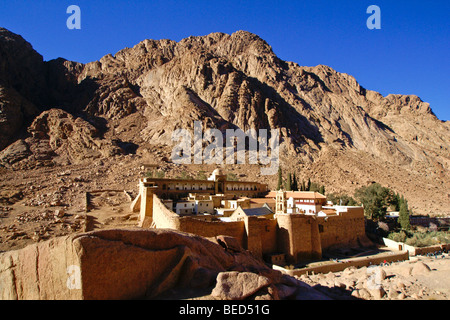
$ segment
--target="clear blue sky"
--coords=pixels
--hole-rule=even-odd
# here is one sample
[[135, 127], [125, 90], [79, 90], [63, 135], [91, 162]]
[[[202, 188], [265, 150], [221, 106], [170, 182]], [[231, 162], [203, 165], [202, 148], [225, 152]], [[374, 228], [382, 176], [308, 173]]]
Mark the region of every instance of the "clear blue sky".
[[[59, 57], [84, 63], [96, 60], [109, 53], [113, 54], [126, 47], [131, 47], [145, 39], [170, 39], [178, 41], [186, 37], [204, 35], [214, 32], [232, 33], [238, 30], [245, 30], [257, 34], [271, 45], [274, 51], [281, 59], [295, 62], [304, 66], [327, 65], [339, 71], [353, 75], [363, 87], [384, 94], [416, 94], [429, 104], [440, 120], [450, 120], [450, 0], [418, 1], [393, 0], [285, 1], [202, 1], [150, 0], [146, 1], [102, 0], [1, 0], [0, 5], [0, 25], [23, 36], [47, 61]], [[73, 4], [81, 7], [81, 30], [70, 30], [66, 27], [67, 7]], [[365, 12], [373, 3], [381, 8], [381, 30], [369, 30], [365, 25], [370, 15]]]

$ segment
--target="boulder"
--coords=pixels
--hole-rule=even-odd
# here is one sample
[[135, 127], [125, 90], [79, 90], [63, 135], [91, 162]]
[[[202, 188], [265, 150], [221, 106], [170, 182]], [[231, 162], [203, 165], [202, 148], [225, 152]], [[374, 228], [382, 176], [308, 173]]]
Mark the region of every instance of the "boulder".
[[411, 275], [415, 276], [420, 275], [426, 274], [430, 272], [431, 271], [430, 267], [426, 264], [420, 261], [416, 263], [415, 264], [411, 271]]
[[372, 295], [371, 294], [367, 289], [363, 288], [361, 289], [359, 289], [359, 294], [362, 299], [366, 300], [370, 300], [372, 299]]
[[297, 287], [295, 286], [290, 286], [283, 284], [277, 284], [276, 287], [278, 291], [279, 298], [282, 299], [286, 299], [296, 294], [297, 290]]
[[387, 275], [386, 271], [382, 268], [381, 267], [377, 274], [377, 278], [378, 276], [380, 281], [381, 279], [381, 281], [386, 279]]
[[60, 218], [64, 217], [65, 213], [65, 210], [63, 209], [57, 209], [56, 211], [55, 209], [54, 215], [55, 217]]
[[[32, 245], [20, 250], [7, 252], [0, 254], [0, 299], [47, 300], [85, 299], [89, 300], [104, 299], [130, 299], [146, 297], [155, 297], [187, 279], [201, 287], [209, 284], [207, 280], [203, 282], [198, 280], [207, 278], [211, 281], [217, 273], [233, 267], [235, 262], [232, 254], [226, 252], [222, 247], [206, 238], [169, 230], [110, 229], [57, 238]], [[250, 256], [242, 260], [246, 268], [261, 267], [261, 263]], [[192, 265], [189, 269], [187, 260]]]
[[387, 292], [387, 297], [390, 299], [394, 299], [398, 297], [399, 296], [399, 292], [394, 288], [391, 287]]
[[329, 299], [297, 279], [270, 268], [247, 252], [230, 252], [217, 243], [215, 238], [210, 239], [174, 230], [158, 229], [107, 229], [56, 238], [34, 244], [20, 250], [5, 252], [0, 254], [0, 300], [115, 300], [149, 298], [154, 298], [177, 289], [213, 289], [211, 296], [220, 299], [283, 299], [293, 297], [311, 299], [315, 297], [321, 299]]
[[304, 283], [302, 283], [298, 285], [295, 298], [297, 300], [332, 300], [329, 296]]
[[278, 287], [277, 287], [272, 284], [273, 285], [271, 285], [260, 290], [251, 297], [254, 300], [278, 300], [283, 299], [279, 294]]
[[232, 252], [240, 252], [244, 251], [244, 250], [239, 243], [236, 238], [228, 236], [221, 235], [216, 237], [217, 242], [227, 250], [229, 250]]
[[407, 297], [405, 293], [401, 292], [397, 297], [398, 300], [403, 300], [407, 298], [405, 297]]
[[221, 272], [217, 277], [217, 283], [211, 294], [213, 297], [225, 300], [242, 300], [254, 294], [263, 288], [267, 287], [272, 284], [271, 280], [269, 278], [250, 272], [236, 272]]
[[6, 166], [11, 165], [26, 158], [31, 155], [31, 153], [28, 146], [25, 141], [20, 139], [6, 148], [0, 152], [0, 164], [2, 164]]
[[356, 289], [352, 291], [351, 296], [353, 296], [355, 298], [359, 299], [360, 297], [359, 289]]
[[386, 292], [383, 287], [379, 286], [381, 287], [375, 288], [370, 290], [370, 293], [373, 298], [373, 299], [378, 300], [382, 299], [385, 296]]

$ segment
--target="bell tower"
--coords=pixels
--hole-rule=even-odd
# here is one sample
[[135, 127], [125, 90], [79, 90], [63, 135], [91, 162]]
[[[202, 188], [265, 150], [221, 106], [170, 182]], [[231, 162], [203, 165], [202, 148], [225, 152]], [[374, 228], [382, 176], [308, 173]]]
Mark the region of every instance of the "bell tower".
[[288, 212], [286, 210], [287, 206], [286, 191], [282, 189], [281, 188], [278, 192], [277, 190], [276, 199], [276, 214], [283, 214]]

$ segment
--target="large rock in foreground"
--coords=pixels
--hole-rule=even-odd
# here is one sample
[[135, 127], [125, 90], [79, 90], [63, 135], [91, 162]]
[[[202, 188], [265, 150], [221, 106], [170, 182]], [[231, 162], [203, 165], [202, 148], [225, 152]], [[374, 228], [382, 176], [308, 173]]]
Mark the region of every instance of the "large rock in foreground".
[[220, 273], [217, 279], [217, 284], [212, 292], [212, 296], [220, 298], [226, 300], [241, 300], [246, 298], [254, 294], [259, 290], [268, 286], [271, 284], [271, 280], [266, 277], [254, 273], [246, 272], [228, 272]]
[[223, 272], [238, 270], [242, 272], [251, 272], [265, 277], [275, 284], [283, 278], [280, 273], [269, 268], [245, 251], [229, 253], [214, 240], [171, 230], [119, 229], [121, 230], [104, 230], [58, 238], [32, 245], [21, 250], [8, 252], [0, 254], [0, 299], [38, 300], [119, 299], [154, 298], [168, 290], [182, 287], [193, 288], [214, 286], [217, 275]]

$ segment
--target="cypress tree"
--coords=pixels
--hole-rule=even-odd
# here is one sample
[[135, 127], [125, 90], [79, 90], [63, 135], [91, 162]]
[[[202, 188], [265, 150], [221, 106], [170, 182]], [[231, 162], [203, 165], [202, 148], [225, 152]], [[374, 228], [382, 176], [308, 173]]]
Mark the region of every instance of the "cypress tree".
[[286, 185], [286, 191], [292, 191], [292, 178], [290, 172], [287, 178]]
[[292, 191], [298, 191], [298, 182], [294, 171], [293, 176], [292, 187]]
[[282, 170], [280, 166], [278, 169], [278, 178], [277, 191], [281, 189], [282, 187], [283, 182], [282, 175]]
[[403, 196], [400, 198], [399, 209], [399, 216], [398, 221], [402, 229], [407, 230], [411, 229], [410, 228], [410, 220], [408, 206], [406, 199], [405, 200]]
[[325, 187], [323, 184], [319, 189], [319, 193], [323, 195], [325, 195]]

